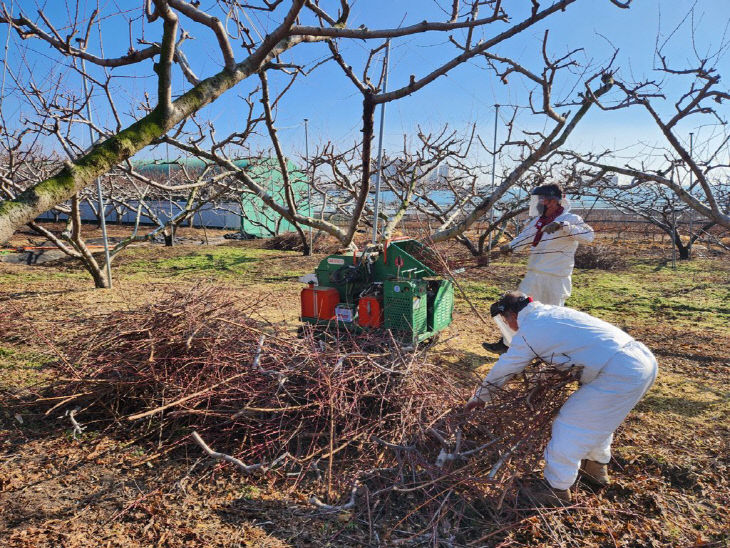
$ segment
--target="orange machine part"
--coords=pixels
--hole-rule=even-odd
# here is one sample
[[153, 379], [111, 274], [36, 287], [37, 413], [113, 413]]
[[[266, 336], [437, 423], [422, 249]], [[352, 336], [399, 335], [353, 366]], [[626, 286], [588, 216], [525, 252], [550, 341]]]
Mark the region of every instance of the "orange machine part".
[[382, 302], [379, 298], [371, 296], [365, 296], [360, 299], [358, 305], [358, 322], [361, 327], [380, 327], [383, 322], [383, 307]]
[[311, 285], [301, 291], [301, 317], [316, 318], [324, 320], [330, 320], [335, 318], [335, 308], [340, 300], [339, 293], [336, 288], [328, 287], [316, 287]]

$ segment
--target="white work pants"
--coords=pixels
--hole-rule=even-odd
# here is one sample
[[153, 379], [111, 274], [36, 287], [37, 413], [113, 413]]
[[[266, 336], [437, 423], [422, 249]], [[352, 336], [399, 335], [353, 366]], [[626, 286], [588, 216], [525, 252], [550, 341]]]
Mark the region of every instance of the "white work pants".
[[525, 276], [521, 282], [518, 289], [522, 292], [543, 304], [563, 306], [566, 300], [571, 294], [572, 285], [570, 276], [557, 276], [528, 270]]
[[633, 340], [610, 359], [593, 381], [582, 386], [570, 396], [559, 412], [552, 426], [552, 437], [544, 453], [545, 461], [544, 477], [553, 488], [562, 490], [570, 488], [576, 480], [582, 458], [608, 464], [611, 456], [610, 448], [614, 432], [654, 382], [657, 372], [657, 361], [645, 345]]

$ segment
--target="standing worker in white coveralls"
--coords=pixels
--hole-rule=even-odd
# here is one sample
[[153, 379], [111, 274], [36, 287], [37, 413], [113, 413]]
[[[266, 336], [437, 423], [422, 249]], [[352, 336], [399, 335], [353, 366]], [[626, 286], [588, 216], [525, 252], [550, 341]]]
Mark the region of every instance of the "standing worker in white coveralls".
[[490, 307], [491, 316], [506, 336], [512, 336], [512, 345], [496, 362], [473, 397], [466, 403], [466, 410], [470, 411], [488, 404], [493, 393], [537, 358], [562, 370], [580, 368], [580, 386], [562, 406], [552, 426], [552, 435], [545, 451], [544, 480], [523, 492], [537, 505], [556, 505], [571, 501], [570, 487], [574, 484], [580, 470], [589, 483], [601, 487], [610, 483], [606, 464], [610, 461], [613, 433], [654, 382], [657, 372], [657, 361], [646, 346], [615, 326], [582, 312], [570, 308], [537, 303], [522, 292], [515, 291], [507, 293]]
[[[504, 254], [529, 249], [530, 253], [526, 273], [518, 289], [544, 304], [563, 306], [572, 289], [571, 275], [574, 267], [574, 256], [579, 243], [591, 243], [594, 238], [594, 231], [581, 217], [570, 212], [570, 205], [564, 197], [562, 189], [558, 184], [546, 184], [532, 190], [529, 212], [531, 219], [525, 228], [508, 244], [503, 245], [500, 249]], [[503, 338], [495, 343], [483, 343], [483, 347], [490, 352], [502, 353], [507, 350], [510, 341]]]

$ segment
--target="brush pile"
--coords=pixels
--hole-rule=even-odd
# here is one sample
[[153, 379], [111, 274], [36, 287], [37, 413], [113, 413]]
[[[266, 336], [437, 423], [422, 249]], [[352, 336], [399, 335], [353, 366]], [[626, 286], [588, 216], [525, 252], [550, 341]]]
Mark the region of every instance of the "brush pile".
[[294, 251], [303, 252], [304, 247], [300, 236], [295, 232], [286, 232], [267, 239], [264, 243], [264, 247], [268, 249], [284, 251]]
[[468, 416], [461, 410], [475, 382], [429, 361], [422, 351], [403, 353], [389, 334], [324, 339], [307, 330], [301, 338], [275, 332], [233, 308], [231, 296], [218, 288], [171, 294], [164, 302], [136, 311], [111, 313], [79, 336], [58, 365], [60, 375], [51, 395], [55, 410], [76, 408], [75, 416], [79, 423], [102, 423], [152, 436], [167, 449], [194, 442], [193, 431], [212, 449], [234, 457], [243, 472], [266, 472], [269, 478], [319, 494], [309, 500], [323, 511], [367, 513], [393, 541], [421, 538], [444, 539], [477, 535], [482, 523], [493, 523], [498, 509], [515, 505], [518, 478], [534, 470], [549, 435], [551, 420], [568, 395], [572, 377], [539, 364], [497, 394], [489, 406]]
[[589, 246], [581, 245], [577, 248], [574, 259], [576, 268], [585, 269], [596, 269], [610, 271], [626, 268], [627, 263], [623, 255], [613, 247], [606, 245], [598, 244]]
[[[353, 483], [360, 493], [353, 489], [349, 503], [339, 508], [354, 507], [356, 500], [365, 500], [368, 516], [378, 507], [391, 544], [451, 546], [469, 542], [483, 542], [483, 531], [503, 531], [512, 527], [524, 508], [524, 501], [518, 502], [518, 495], [522, 480], [533, 474], [549, 437], [551, 422], [571, 391], [567, 387], [576, 380], [571, 374], [537, 364], [507, 389], [499, 391], [486, 408], [469, 414], [462, 412], [457, 401], [435, 421], [421, 424], [410, 433], [394, 432], [398, 437], [374, 440], [389, 451], [391, 458], [384, 458], [382, 467], [360, 473]], [[387, 516], [388, 509], [399, 513]]]
[[[304, 245], [300, 236], [295, 232], [286, 232], [265, 240], [264, 247], [268, 249], [283, 251], [291, 251], [304, 252]], [[343, 247], [341, 243], [334, 237], [322, 231], [318, 231], [314, 233], [312, 241], [312, 253], [335, 253]]]

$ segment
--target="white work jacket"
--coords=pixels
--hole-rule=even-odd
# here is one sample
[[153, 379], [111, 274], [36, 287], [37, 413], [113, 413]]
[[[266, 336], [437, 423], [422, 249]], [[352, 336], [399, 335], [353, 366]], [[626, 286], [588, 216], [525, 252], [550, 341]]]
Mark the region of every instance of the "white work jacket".
[[567, 209], [556, 218], [554, 222], [562, 222], [564, 226], [559, 230], [551, 234], [544, 232], [539, 243], [533, 247], [532, 243], [537, 230], [536, 225], [538, 218], [531, 219], [523, 231], [518, 234], [509, 244], [512, 249], [516, 251], [530, 250], [530, 256], [528, 261], [527, 270], [560, 277], [570, 277], [574, 266], [574, 256], [579, 243], [591, 243], [594, 238], [594, 231], [580, 216], [572, 213]]
[[604, 321], [574, 309], [532, 302], [519, 312], [517, 321], [519, 329], [513, 337], [509, 350], [499, 358], [487, 375], [476, 396], [487, 400], [491, 386], [500, 387], [512, 377], [524, 370], [534, 358], [539, 358], [563, 371], [573, 367], [583, 367], [580, 379], [583, 384], [593, 381], [605, 364], [620, 350], [634, 339], [622, 330]]

